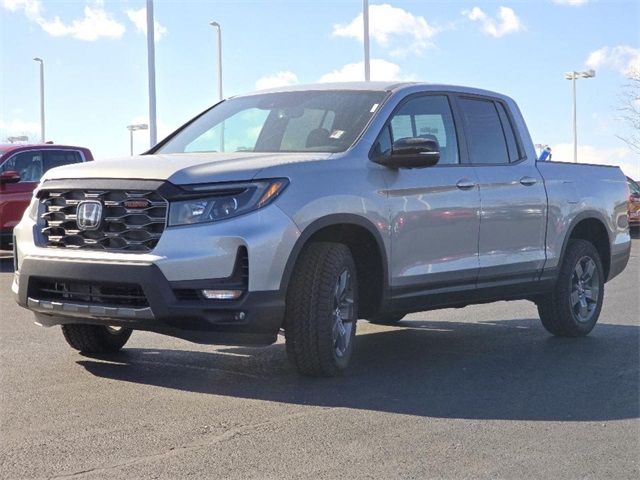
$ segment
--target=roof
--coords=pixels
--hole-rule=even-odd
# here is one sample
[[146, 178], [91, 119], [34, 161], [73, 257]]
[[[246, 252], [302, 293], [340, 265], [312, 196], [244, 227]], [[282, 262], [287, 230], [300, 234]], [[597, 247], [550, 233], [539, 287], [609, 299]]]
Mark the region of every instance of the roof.
[[355, 82], [321, 83], [312, 84], [292, 85], [257, 91], [239, 95], [237, 96], [249, 96], [257, 94], [284, 92], [317, 91], [345, 90], [356, 91], [370, 91], [393, 92], [404, 90], [424, 88], [426, 90], [447, 91], [503, 97], [505, 96], [496, 92], [464, 86], [444, 84], [435, 84], [423, 82], [415, 82], [371, 81], [369, 82], [361, 81]]
[[42, 149], [61, 149], [59, 148], [67, 149], [71, 148], [76, 149], [86, 149], [86, 147], [82, 147], [67, 145], [55, 144], [45, 143], [47, 144], [25, 143], [10, 143], [8, 144], [0, 144], [0, 154], [2, 154], [21, 149], [31, 149], [35, 148]]
[[324, 83], [309, 84], [291, 85], [279, 87], [248, 93], [247, 96], [256, 93], [284, 92], [295, 91], [319, 91], [342, 90], [369, 91], [390, 91], [395, 89], [400, 86], [416, 84], [407, 82], [392, 82], [372, 81], [368, 82], [362, 81], [356, 82], [346, 82]]

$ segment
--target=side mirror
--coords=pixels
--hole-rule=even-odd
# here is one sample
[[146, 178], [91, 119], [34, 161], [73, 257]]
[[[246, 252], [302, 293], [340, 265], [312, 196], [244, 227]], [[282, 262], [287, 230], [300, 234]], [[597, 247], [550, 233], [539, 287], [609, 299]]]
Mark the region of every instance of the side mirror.
[[19, 173], [16, 171], [12, 170], [8, 170], [0, 173], [0, 184], [16, 183], [20, 181], [21, 178]]
[[379, 157], [373, 161], [392, 168], [423, 168], [432, 166], [438, 163], [440, 156], [438, 140], [434, 137], [428, 138], [416, 137], [414, 138], [405, 138], [399, 139], [394, 142], [390, 153], [384, 157]]

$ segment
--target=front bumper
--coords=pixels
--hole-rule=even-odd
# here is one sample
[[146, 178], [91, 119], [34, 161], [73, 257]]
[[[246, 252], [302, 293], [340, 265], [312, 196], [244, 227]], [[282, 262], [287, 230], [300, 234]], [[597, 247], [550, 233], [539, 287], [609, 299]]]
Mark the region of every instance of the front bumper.
[[[146, 253], [109, 252], [94, 250], [77, 250], [43, 247], [41, 226], [26, 215], [14, 230], [16, 242], [15, 261], [18, 269], [12, 289], [19, 304], [35, 312], [38, 323], [47, 326], [70, 323], [86, 323], [123, 326], [166, 334], [199, 343], [218, 344], [268, 344], [275, 341], [284, 315], [283, 277], [287, 260], [300, 233], [291, 219], [273, 204], [255, 212], [225, 221], [166, 229], [153, 251]], [[146, 305], [111, 305], [106, 302], [94, 302], [91, 297], [85, 302], [47, 298], [37, 293], [37, 284], [43, 280], [49, 282], [130, 284], [137, 285], [144, 293]], [[241, 249], [246, 252], [249, 274], [241, 288], [245, 293], [237, 300], [223, 301], [177, 295], [176, 290], [225, 289], [233, 275], [238, 253]]]
[[[199, 298], [180, 299], [176, 292], [184, 287], [184, 282], [170, 282], [156, 265], [59, 261], [24, 258], [15, 277], [14, 294], [18, 303], [36, 313], [37, 323], [48, 326], [77, 323], [120, 326], [155, 332], [204, 344], [251, 344], [264, 345], [273, 343], [282, 324], [285, 306], [284, 295], [279, 290], [245, 292], [241, 298], [231, 301], [210, 300]], [[146, 299], [145, 304], [130, 305], [86, 302], [71, 299], [51, 298], [38, 287], [42, 282], [69, 282], [91, 284], [126, 284], [139, 286]], [[194, 290], [215, 286], [216, 280], [190, 281], [188, 286]]]

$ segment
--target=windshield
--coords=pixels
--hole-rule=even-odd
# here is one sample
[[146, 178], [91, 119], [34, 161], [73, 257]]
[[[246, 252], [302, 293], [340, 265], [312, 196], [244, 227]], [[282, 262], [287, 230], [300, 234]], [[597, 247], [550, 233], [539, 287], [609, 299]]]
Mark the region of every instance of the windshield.
[[372, 91], [305, 91], [260, 94], [230, 99], [209, 110], [178, 133], [154, 153], [221, 152], [342, 152], [349, 148], [361, 133], [385, 96], [386, 92]]

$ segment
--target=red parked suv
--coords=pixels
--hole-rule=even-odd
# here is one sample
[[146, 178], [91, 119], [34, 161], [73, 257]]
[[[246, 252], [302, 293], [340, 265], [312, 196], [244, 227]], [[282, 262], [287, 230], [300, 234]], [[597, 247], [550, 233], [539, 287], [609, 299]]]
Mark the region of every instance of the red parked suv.
[[12, 144], [0, 145], [0, 249], [11, 248], [13, 228], [20, 220], [31, 199], [32, 193], [44, 173], [54, 167], [94, 160], [89, 149], [79, 147], [48, 144]]

